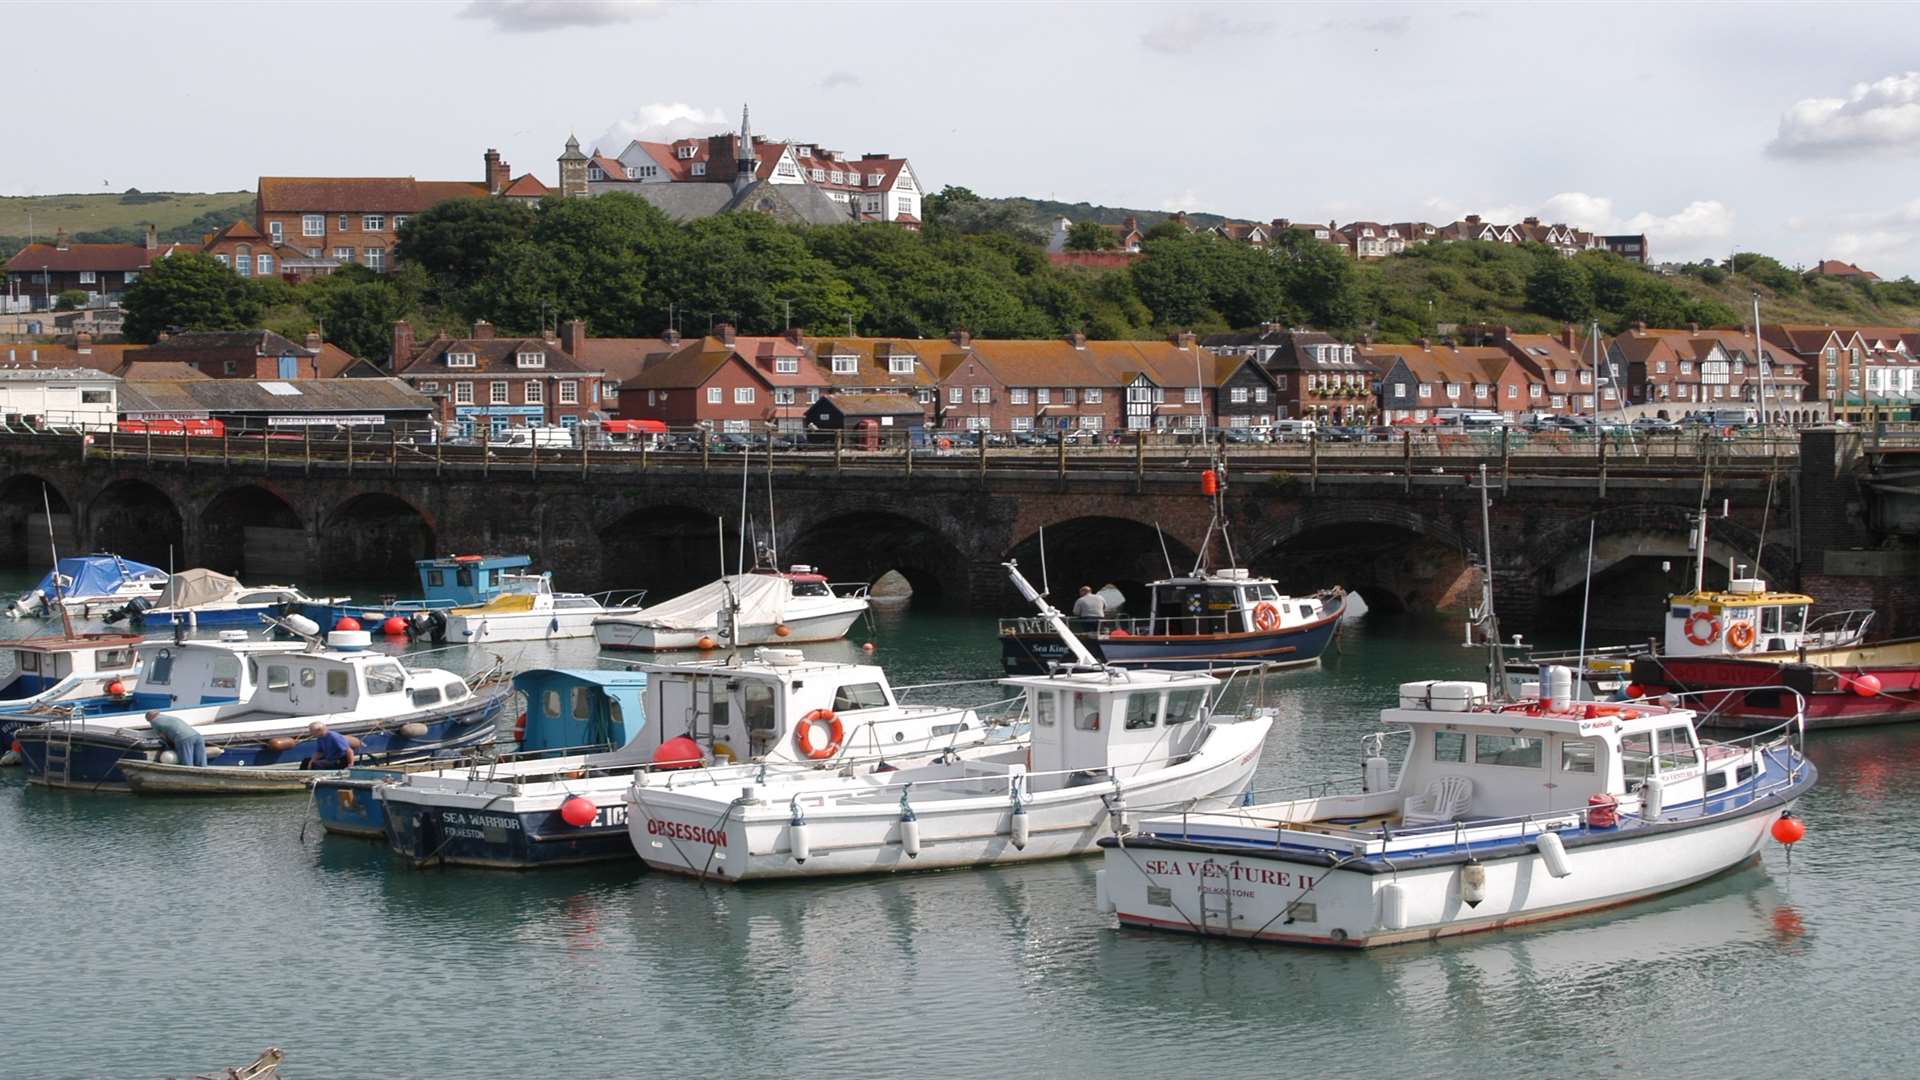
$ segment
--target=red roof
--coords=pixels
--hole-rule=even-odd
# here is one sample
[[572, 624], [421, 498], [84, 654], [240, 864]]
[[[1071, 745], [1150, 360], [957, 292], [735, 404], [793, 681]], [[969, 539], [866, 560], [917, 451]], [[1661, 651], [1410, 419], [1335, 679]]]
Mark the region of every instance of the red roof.
[[544, 197], [551, 194], [553, 190], [529, 172], [514, 180], [502, 194], [511, 197]]
[[410, 213], [423, 211], [443, 201], [486, 196], [488, 192], [485, 183], [457, 181], [420, 181], [410, 177], [377, 178], [261, 177], [259, 181], [259, 207], [262, 212], [377, 212]]
[[50, 243], [32, 243], [23, 248], [6, 262], [7, 271], [137, 271], [147, 269], [153, 259], [170, 254], [178, 245], [170, 243], [151, 250], [140, 244], [71, 243], [63, 250]]

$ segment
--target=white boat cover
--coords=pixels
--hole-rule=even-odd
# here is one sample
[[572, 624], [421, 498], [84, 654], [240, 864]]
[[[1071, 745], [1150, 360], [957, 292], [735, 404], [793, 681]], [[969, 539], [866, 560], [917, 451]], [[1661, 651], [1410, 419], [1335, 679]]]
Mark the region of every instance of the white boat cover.
[[673, 630], [701, 630], [718, 628], [720, 611], [731, 603], [738, 607], [738, 623], [745, 627], [781, 623], [791, 592], [791, 582], [783, 577], [770, 574], [744, 574], [728, 576], [663, 602], [620, 617], [620, 621]]
[[162, 605], [171, 608], [192, 608], [224, 600], [241, 590], [241, 586], [235, 578], [205, 568], [196, 568], [176, 573], [170, 578], [166, 590], [161, 593], [159, 600]]

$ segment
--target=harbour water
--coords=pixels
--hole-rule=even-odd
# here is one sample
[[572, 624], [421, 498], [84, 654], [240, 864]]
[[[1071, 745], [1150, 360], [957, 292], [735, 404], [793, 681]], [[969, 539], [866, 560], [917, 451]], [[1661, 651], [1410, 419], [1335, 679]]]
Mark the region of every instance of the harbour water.
[[[1523, 930], [1351, 955], [1119, 931], [1092, 909], [1095, 860], [885, 878], [745, 888], [710, 886], [621, 866], [524, 874], [404, 867], [375, 844], [320, 837], [300, 800], [152, 801], [29, 789], [17, 769], [0, 773], [0, 899], [8, 945], [0, 970], [0, 1077], [156, 1077], [242, 1062], [270, 1043], [288, 1051], [287, 1077], [964, 1076], [1360, 1076], [1912, 1075], [1907, 1030], [1920, 955], [1911, 920], [1920, 862], [1904, 824], [1920, 809], [1920, 728], [1823, 734], [1809, 741], [1822, 783], [1801, 806], [1811, 832], [1791, 857], [1771, 844], [1760, 865], [1649, 903]], [[1355, 622], [1323, 665], [1272, 679], [1281, 715], [1255, 783], [1272, 788], [1358, 773], [1361, 737], [1404, 679], [1477, 676], [1481, 658], [1458, 647], [1458, 627], [1402, 617]], [[908, 613], [862, 628], [896, 685], [991, 676], [998, 665], [991, 620]], [[591, 641], [495, 648], [520, 666], [594, 664]], [[479, 649], [421, 658], [464, 668]]]

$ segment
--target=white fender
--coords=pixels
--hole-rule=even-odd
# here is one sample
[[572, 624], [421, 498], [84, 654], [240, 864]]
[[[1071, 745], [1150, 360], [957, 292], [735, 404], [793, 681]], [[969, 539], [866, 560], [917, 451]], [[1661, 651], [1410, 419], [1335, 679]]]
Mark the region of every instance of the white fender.
[[1550, 875], [1556, 879], [1568, 877], [1573, 871], [1561, 838], [1556, 832], [1548, 831], [1542, 833], [1537, 840], [1537, 848]]
[[1388, 883], [1379, 889], [1380, 907], [1380, 924], [1383, 929], [1394, 931], [1403, 930], [1407, 926], [1405, 892], [1399, 884]]
[[789, 845], [792, 856], [797, 863], [804, 863], [810, 856], [810, 848], [809, 827], [804, 819], [796, 819], [790, 823], [788, 833]]
[[1363, 790], [1367, 792], [1379, 792], [1388, 790], [1391, 786], [1389, 776], [1389, 762], [1382, 756], [1372, 756], [1365, 759], [1363, 767]]
[[1030, 836], [1029, 815], [1023, 807], [1012, 812], [1010, 816], [1009, 833], [1012, 845], [1018, 850], [1024, 850], [1029, 842]]
[[1458, 882], [1458, 891], [1461, 900], [1470, 907], [1477, 907], [1486, 897], [1486, 873], [1484, 865], [1477, 862], [1471, 862], [1461, 867]]
[[909, 858], [917, 858], [921, 851], [920, 825], [916, 817], [909, 816], [903, 818], [900, 822], [900, 836], [901, 846]]
[[1659, 779], [1649, 778], [1643, 784], [1640, 790], [1641, 802], [1641, 817], [1645, 820], [1651, 822], [1659, 819], [1664, 810], [1664, 785]]

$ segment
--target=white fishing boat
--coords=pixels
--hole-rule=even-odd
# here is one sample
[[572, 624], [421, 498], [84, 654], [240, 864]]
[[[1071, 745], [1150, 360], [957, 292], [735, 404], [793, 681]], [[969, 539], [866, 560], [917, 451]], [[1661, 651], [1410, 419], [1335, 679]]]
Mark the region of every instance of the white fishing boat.
[[[1262, 713], [1234, 719], [1215, 712], [1223, 681], [1208, 674], [1102, 668], [1009, 562], [1014, 581], [1071, 643], [1080, 666], [1041, 676], [998, 680], [1017, 691], [1030, 736], [1004, 746], [893, 769], [848, 773], [796, 764], [718, 767], [687, 774], [635, 774], [627, 793], [627, 825], [634, 847], [650, 868], [729, 881], [892, 872], [1030, 861], [1086, 853], [1135, 805], [1198, 810], [1236, 802], [1254, 770], [1272, 720]], [[830, 721], [838, 735], [839, 710], [824, 718], [808, 712], [798, 733]]]
[[[1817, 775], [1800, 748], [1801, 724], [1729, 744], [1700, 740], [1695, 712], [1664, 700], [1602, 705], [1573, 699], [1571, 671], [1550, 667], [1548, 694], [1511, 704], [1489, 699], [1484, 682], [1403, 683], [1398, 705], [1380, 714], [1385, 730], [1368, 738], [1360, 793], [1308, 795], [1214, 812], [1144, 818], [1105, 847], [1098, 902], [1127, 926], [1312, 945], [1367, 947], [1501, 928], [1590, 911], [1666, 893], [1747, 864], [1772, 836], [1791, 844], [1805, 829], [1789, 812]], [[1381, 747], [1395, 735], [1407, 738], [1399, 775], [1392, 783]]]
[[568, 639], [592, 636], [597, 619], [622, 616], [642, 611], [638, 605], [645, 592], [585, 594], [553, 591], [549, 573], [499, 573], [500, 591], [482, 604], [451, 608], [446, 614], [445, 639], [454, 644], [507, 641]]
[[835, 586], [811, 566], [795, 565], [785, 572], [765, 568], [727, 576], [685, 594], [639, 610], [595, 619], [591, 629], [602, 649], [621, 651], [662, 651], [830, 641], [841, 639], [868, 608], [866, 584]]
[[362, 832], [370, 809], [395, 851], [417, 862], [439, 862], [517, 869], [636, 857], [627, 830], [626, 790], [636, 773], [657, 772], [685, 783], [709, 767], [744, 763], [807, 769], [823, 766], [851, 776], [977, 747], [995, 730], [972, 708], [902, 704], [878, 666], [808, 661], [795, 649], [756, 649], [750, 655], [678, 664], [644, 664], [634, 671], [538, 670], [516, 676], [515, 685], [525, 697], [520, 754], [504, 761], [477, 761], [459, 768], [398, 774], [367, 789], [380, 806], [362, 809], [356, 794], [351, 815], [325, 801], [330, 788], [347, 788], [348, 780], [322, 786], [322, 820]]

